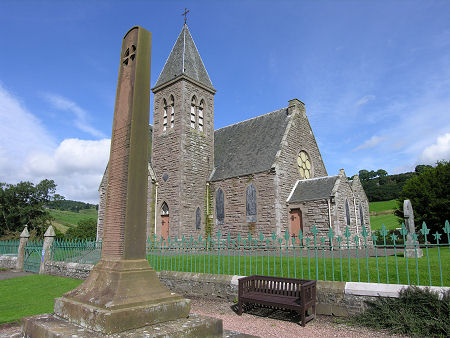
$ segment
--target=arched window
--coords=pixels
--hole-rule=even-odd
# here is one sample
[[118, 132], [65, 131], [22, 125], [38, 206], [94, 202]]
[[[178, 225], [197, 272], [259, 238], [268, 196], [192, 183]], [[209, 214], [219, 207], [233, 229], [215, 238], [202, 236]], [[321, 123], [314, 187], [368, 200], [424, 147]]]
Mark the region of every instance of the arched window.
[[166, 202], [163, 202], [161, 209], [161, 214], [162, 216], [166, 216], [169, 215], [169, 208]]
[[350, 226], [350, 214], [348, 201], [346, 198], [345, 203], [345, 208], [346, 218], [346, 222], [347, 226]]
[[201, 131], [203, 131], [203, 125], [204, 117], [203, 119], [204, 102], [202, 99], [199, 106], [198, 115], [198, 129]]
[[195, 129], [196, 119], [196, 98], [197, 97], [193, 96], [191, 102], [191, 128]]
[[168, 116], [167, 113], [168, 107], [166, 99], [163, 99], [163, 107], [164, 111], [163, 116], [163, 131], [166, 131], [167, 127], [167, 120]]
[[247, 187], [246, 194], [246, 210], [247, 222], [248, 222], [252, 223], [257, 221], [257, 209], [256, 194], [256, 190], [253, 184], [251, 184]]
[[222, 189], [220, 188], [219, 188], [216, 193], [216, 216], [217, 224], [224, 224], [224, 194]]
[[196, 229], [199, 230], [201, 229], [201, 211], [199, 207], [196, 210]]
[[174, 98], [172, 94], [170, 97], [170, 105], [169, 109], [171, 118], [170, 123], [170, 127], [173, 128], [174, 126]]
[[361, 227], [363, 230], [365, 226], [364, 223], [364, 215], [363, 208], [361, 202], [359, 204], [360, 222], [361, 220]]

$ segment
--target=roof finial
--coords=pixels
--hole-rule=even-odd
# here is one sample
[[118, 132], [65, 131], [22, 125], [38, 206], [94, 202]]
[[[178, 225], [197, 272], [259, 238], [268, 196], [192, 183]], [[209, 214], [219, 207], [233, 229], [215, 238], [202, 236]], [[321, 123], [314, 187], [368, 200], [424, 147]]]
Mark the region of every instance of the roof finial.
[[182, 17], [184, 15], [185, 16], [184, 23], [186, 26], [187, 18], [187, 14], [191, 11], [186, 9], [188, 8], [185, 8], [185, 10], [183, 14], [182, 13]]

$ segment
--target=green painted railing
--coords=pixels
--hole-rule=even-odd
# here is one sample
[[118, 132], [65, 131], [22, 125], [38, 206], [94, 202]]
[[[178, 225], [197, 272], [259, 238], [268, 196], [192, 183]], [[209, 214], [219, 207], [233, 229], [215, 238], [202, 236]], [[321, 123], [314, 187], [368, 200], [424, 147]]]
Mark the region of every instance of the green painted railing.
[[102, 247], [102, 242], [98, 242], [89, 240], [65, 240], [57, 239], [52, 243], [51, 249], [50, 260], [54, 261], [69, 262], [73, 262], [85, 264], [95, 264], [101, 259]]
[[0, 255], [9, 255], [16, 256], [18, 252], [19, 244], [20, 241], [18, 240], [6, 240], [4, 241], [0, 241]]
[[[232, 239], [230, 234], [224, 235], [219, 231], [216, 238], [186, 237], [169, 239], [165, 242], [161, 237], [158, 241], [154, 236], [147, 241], [147, 258], [152, 267], [158, 271], [164, 270], [216, 274], [239, 275], [250, 275], [254, 274], [335, 281], [348, 281], [416, 285], [427, 285], [450, 286], [450, 226], [447, 220], [443, 229], [448, 243], [442, 244], [442, 234], [437, 232], [432, 235], [435, 243], [430, 243], [430, 231], [424, 223], [420, 231], [424, 242], [419, 244], [419, 235], [412, 234], [413, 243], [406, 245], [408, 232], [403, 224], [398, 235], [394, 233], [388, 236], [388, 232], [383, 224], [379, 239], [376, 235], [369, 236], [364, 228], [361, 236], [351, 235], [348, 227], [342, 236], [336, 236], [330, 228], [326, 237], [319, 237], [317, 228], [313, 226], [310, 236], [306, 236], [300, 231], [298, 236], [290, 237], [287, 231], [281, 238], [275, 234], [268, 238], [261, 233], [255, 238], [250, 234], [244, 239], [240, 234]], [[407, 258], [407, 250], [411, 253], [413, 257]], [[423, 257], [419, 257], [420, 249], [423, 253]]]

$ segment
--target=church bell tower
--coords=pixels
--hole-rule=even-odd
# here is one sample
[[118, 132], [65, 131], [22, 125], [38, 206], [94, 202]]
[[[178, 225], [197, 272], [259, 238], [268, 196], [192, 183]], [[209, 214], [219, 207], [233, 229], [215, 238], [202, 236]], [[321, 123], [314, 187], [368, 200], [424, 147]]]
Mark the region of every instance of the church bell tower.
[[156, 233], [157, 239], [184, 235], [188, 238], [192, 234], [195, 238], [200, 234], [204, 235], [206, 199], [206, 183], [214, 165], [214, 95], [216, 91], [213, 86], [188, 28], [185, 22], [178, 37], [155, 85], [152, 89], [154, 94], [152, 152], [151, 164], [155, 173], [157, 183], [156, 204]]

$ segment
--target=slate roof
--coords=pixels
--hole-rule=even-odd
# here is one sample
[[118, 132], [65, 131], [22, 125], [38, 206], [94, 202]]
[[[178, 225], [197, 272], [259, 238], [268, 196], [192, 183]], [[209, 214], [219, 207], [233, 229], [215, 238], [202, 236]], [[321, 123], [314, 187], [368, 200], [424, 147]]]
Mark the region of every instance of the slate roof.
[[288, 114], [287, 107], [279, 110], [229, 126], [216, 130], [214, 136], [214, 165], [215, 167], [209, 180], [214, 181], [261, 172], [271, 169], [275, 161], [275, 157], [281, 145], [281, 142], [290, 118]]
[[287, 201], [289, 203], [294, 203], [306, 201], [316, 200], [329, 198], [335, 185], [338, 175], [334, 176], [329, 176], [309, 179], [299, 180], [294, 187], [292, 192]]
[[184, 24], [181, 32], [176, 41], [159, 77], [154, 88], [158, 87], [174, 79], [179, 76], [184, 75], [204, 85], [209, 88], [214, 89], [208, 74], [198, 51], [192, 37], [186, 24]]

